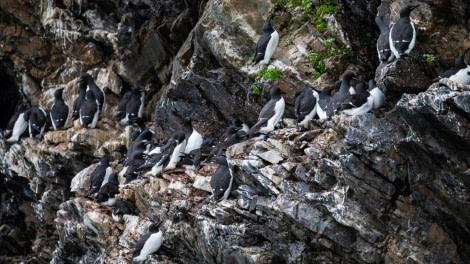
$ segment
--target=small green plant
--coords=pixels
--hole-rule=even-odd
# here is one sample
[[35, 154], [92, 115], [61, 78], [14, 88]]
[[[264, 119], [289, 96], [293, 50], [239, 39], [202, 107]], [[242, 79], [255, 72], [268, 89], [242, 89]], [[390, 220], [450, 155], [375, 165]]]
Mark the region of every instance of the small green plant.
[[323, 19], [323, 15], [326, 14], [334, 14], [340, 10], [340, 8], [334, 5], [333, 1], [329, 0], [324, 0], [323, 2], [322, 0], [322, 5], [317, 8], [314, 15], [312, 16], [315, 26], [320, 33], [322, 33], [326, 31], [327, 27], [326, 21]]
[[269, 14], [273, 13], [275, 6], [276, 5], [273, 5], [268, 8], [268, 13], [271, 13]]
[[253, 84], [252, 86], [252, 90], [253, 94], [258, 95], [262, 95], [262, 92], [261, 91], [256, 84]]
[[327, 58], [325, 56], [325, 55], [311, 51], [308, 53], [308, 57], [313, 66], [315, 70], [314, 76], [314, 79], [316, 79], [321, 76], [320, 75], [324, 73], [325, 69], [325, 65], [323, 61], [323, 59]]
[[337, 50], [335, 47], [333, 44], [334, 44], [335, 40], [334, 38], [330, 38], [324, 41], [327, 49], [327, 57], [329, 57], [342, 54], [344, 55], [348, 55], [350, 54], [350, 50], [347, 48], [343, 46], [340, 46]]
[[292, 43], [292, 35], [289, 35], [287, 39], [285, 41], [284, 46], [286, 47], [291, 45]]
[[316, 79], [322, 75], [325, 71], [325, 66], [324, 59], [334, 56], [342, 54], [348, 56], [350, 52], [346, 47], [342, 46], [338, 47], [340, 48], [335, 48], [334, 41], [335, 43], [335, 39], [331, 38], [325, 41], [326, 48], [327, 50], [326, 54], [322, 54], [311, 51], [308, 53], [308, 57], [312, 65], [315, 70], [315, 72], [313, 75], [314, 79]]
[[256, 79], [258, 80], [261, 78], [262, 78], [266, 81], [281, 79], [283, 77], [282, 73], [275, 69], [270, 69], [264, 68], [259, 71]]
[[432, 64], [433, 66], [436, 60], [436, 56], [432, 54], [424, 54], [423, 56], [428, 64], [432, 66]]

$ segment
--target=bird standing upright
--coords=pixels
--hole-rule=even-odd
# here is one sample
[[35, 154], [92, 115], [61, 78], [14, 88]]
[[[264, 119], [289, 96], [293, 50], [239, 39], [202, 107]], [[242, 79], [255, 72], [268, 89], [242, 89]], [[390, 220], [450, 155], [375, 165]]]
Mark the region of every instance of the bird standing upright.
[[84, 82], [89, 90], [93, 91], [94, 97], [97, 99], [98, 103], [99, 110], [100, 112], [103, 110], [105, 101], [105, 94], [103, 90], [97, 85], [90, 74], [86, 73], [84, 73], [79, 79], [78, 81], [81, 86]]
[[88, 90], [86, 93], [86, 97], [84, 102], [81, 104], [79, 114], [80, 112], [80, 122], [83, 128], [95, 128], [98, 121], [99, 115], [99, 104], [97, 99], [96, 99], [92, 90]]
[[376, 46], [378, 54], [378, 56], [381, 62], [392, 61], [394, 58], [394, 54], [391, 52], [389, 38], [390, 33], [390, 29], [384, 22], [380, 16], [376, 16], [375, 21], [379, 28], [381, 33], [378, 39], [377, 40]]
[[230, 193], [233, 180], [233, 174], [228, 164], [227, 159], [221, 155], [214, 158], [219, 165], [219, 166], [214, 173], [211, 178], [210, 185], [211, 185], [212, 197], [215, 201], [218, 201], [227, 199]]
[[41, 108], [32, 107], [29, 111], [29, 133], [31, 138], [36, 137], [38, 134], [40, 138], [41, 137], [44, 131], [47, 118], [46, 112]]
[[319, 97], [318, 92], [309, 88], [305, 88], [296, 92], [295, 110], [295, 114], [297, 118], [297, 122], [301, 125], [306, 125], [308, 121], [312, 120], [315, 115], [316, 115], [317, 111], [317, 104]]
[[253, 60], [254, 63], [264, 64], [268, 64], [274, 52], [278, 45], [279, 41], [279, 35], [277, 31], [271, 26], [272, 14], [268, 20], [264, 23], [262, 28], [263, 30], [263, 34], [257, 42], [255, 52], [255, 56]]
[[157, 251], [161, 247], [163, 239], [163, 234], [159, 227], [162, 222], [160, 221], [156, 223], [152, 223], [149, 227], [148, 233], [141, 237], [135, 246], [131, 253], [133, 254], [133, 262], [143, 263], [147, 259], [149, 255]]
[[87, 84], [84, 82], [79, 82], [79, 86], [80, 90], [79, 95], [75, 101], [74, 100], [72, 116], [73, 120], [75, 120], [79, 118], [80, 114], [80, 109], [81, 105], [85, 100], [86, 96]]
[[255, 125], [251, 127], [247, 133], [250, 139], [257, 133], [267, 134], [275, 129], [275, 127], [282, 117], [285, 109], [285, 102], [281, 94], [286, 94], [282, 90], [277, 87], [273, 86], [270, 90], [270, 95], [271, 99], [265, 105], [260, 112], [259, 116], [258, 121]]
[[63, 92], [63, 88], [59, 89], [54, 92], [55, 101], [53, 105], [50, 112], [50, 117], [55, 131], [64, 127], [68, 120], [69, 114], [69, 107], [64, 101], [62, 97]]
[[411, 11], [418, 7], [418, 5], [406, 5], [400, 9], [400, 17], [398, 21], [391, 27], [389, 37], [390, 48], [392, 52], [397, 59], [404, 55], [408, 55], [415, 46], [416, 36], [416, 31], [414, 25], [409, 18]]

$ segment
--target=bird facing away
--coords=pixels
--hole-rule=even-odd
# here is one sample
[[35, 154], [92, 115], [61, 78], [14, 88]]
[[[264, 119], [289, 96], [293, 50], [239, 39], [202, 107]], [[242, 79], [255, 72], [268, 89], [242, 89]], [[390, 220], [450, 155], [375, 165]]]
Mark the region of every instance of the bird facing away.
[[80, 92], [79, 90], [79, 95], [75, 101], [74, 102], [73, 107], [73, 111], [72, 116], [74, 121], [80, 117], [80, 109], [81, 105], [85, 100], [86, 96], [87, 84], [84, 82], [78, 82], [79, 84]]
[[410, 19], [410, 13], [419, 5], [406, 5], [400, 9], [400, 17], [396, 23], [391, 27], [389, 37], [390, 48], [392, 52], [397, 59], [404, 55], [408, 55], [415, 46], [416, 36], [416, 31], [413, 24]]
[[68, 120], [69, 114], [69, 107], [64, 101], [62, 97], [63, 92], [63, 88], [59, 89], [54, 92], [55, 101], [53, 105], [50, 112], [50, 116], [54, 130], [56, 130], [60, 129], [64, 127]]
[[331, 102], [331, 97], [332, 99], [331, 93], [334, 88], [335, 87], [328, 87], [330, 88], [326, 88], [319, 93], [319, 96], [317, 104], [317, 114], [319, 118], [319, 120], [323, 120], [328, 119], [332, 116], [334, 115], [333, 106]]
[[210, 185], [211, 185], [212, 197], [215, 201], [218, 201], [227, 199], [230, 193], [232, 185], [233, 179], [233, 175], [226, 158], [221, 155], [214, 158], [219, 165], [219, 166], [214, 173], [211, 178]]
[[80, 122], [83, 128], [95, 128], [98, 121], [99, 115], [99, 106], [97, 98], [96, 100], [93, 91], [89, 89], [86, 93], [86, 97], [84, 102], [81, 104], [80, 111]]
[[119, 194], [119, 183], [117, 179], [117, 173], [114, 172], [109, 175], [108, 181], [105, 184], [104, 180], [99, 190], [96, 197], [96, 202], [101, 204], [103, 205], [107, 205], [112, 206], [115, 202], [115, 198], [114, 198], [116, 194]]
[[137, 118], [142, 118], [144, 103], [144, 89], [140, 87], [134, 87], [131, 92], [133, 92], [132, 93], [126, 105], [126, 112], [125, 117], [124, 119], [126, 123], [130, 120], [134, 120]]
[[275, 127], [281, 119], [284, 112], [285, 106], [285, 102], [281, 94], [285, 93], [277, 87], [271, 87], [270, 94], [271, 98], [265, 106], [261, 110], [259, 115], [258, 122], [252, 127], [251, 127], [247, 133], [250, 139], [257, 133], [267, 134], [275, 129]]
[[141, 237], [135, 246], [131, 253], [133, 254], [133, 262], [142, 263], [147, 259], [149, 255], [156, 252], [161, 247], [163, 239], [163, 234], [159, 227], [162, 222], [160, 221], [156, 223], [152, 223], [149, 227], [148, 233]]
[[272, 16], [263, 24], [263, 34], [257, 42], [255, 52], [255, 56], [253, 60], [254, 63], [258, 63], [262, 65], [264, 64], [268, 64], [274, 52], [278, 45], [279, 41], [279, 35], [277, 31], [273, 28], [271, 24]]
[[381, 62], [392, 61], [394, 58], [394, 54], [391, 52], [389, 40], [390, 29], [384, 22], [380, 16], [376, 16], [375, 21], [378, 26], [380, 30], [380, 35], [378, 39], [377, 40], [376, 46], [378, 54], [379, 59]]
[[47, 118], [47, 115], [45, 111], [41, 108], [32, 107], [29, 111], [29, 134], [31, 138], [38, 136], [41, 137], [44, 131]]
[[122, 97], [117, 107], [117, 111], [114, 117], [112, 118], [116, 121], [119, 121], [124, 124], [128, 121], [127, 119], [126, 112], [126, 108], [127, 104], [132, 96], [132, 91], [127, 91]]
[[308, 88], [297, 91], [295, 92], [296, 97], [295, 106], [295, 114], [297, 118], [297, 122], [301, 125], [306, 125], [308, 121], [312, 120], [315, 116], [317, 112], [317, 104], [319, 97], [318, 92]]
[[90, 90], [93, 91], [94, 96], [98, 102], [99, 111], [101, 112], [103, 110], [105, 101], [105, 94], [103, 90], [97, 85], [90, 74], [86, 73], [85, 73], [78, 79], [79, 84], [84, 83], [86, 84], [88, 89], [86, 90]]
[[91, 174], [90, 177], [90, 185], [89, 190], [86, 194], [85, 197], [89, 197], [93, 194], [97, 192], [101, 187], [106, 177], [107, 179], [112, 172], [112, 168], [109, 165], [110, 156], [105, 154], [101, 159], [100, 158], [99, 164]]

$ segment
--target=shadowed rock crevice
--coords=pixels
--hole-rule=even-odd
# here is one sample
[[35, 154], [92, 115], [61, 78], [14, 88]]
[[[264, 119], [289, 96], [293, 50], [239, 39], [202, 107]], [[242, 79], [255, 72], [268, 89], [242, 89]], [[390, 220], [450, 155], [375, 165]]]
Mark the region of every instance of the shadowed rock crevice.
[[7, 60], [0, 60], [0, 81], [2, 88], [0, 91], [0, 106], [1, 104], [0, 113], [1, 111], [0, 120], [0, 129], [6, 129], [11, 116], [15, 113], [15, 109], [19, 103], [20, 98], [21, 98], [17, 81], [15, 74], [14, 68], [12, 62]]

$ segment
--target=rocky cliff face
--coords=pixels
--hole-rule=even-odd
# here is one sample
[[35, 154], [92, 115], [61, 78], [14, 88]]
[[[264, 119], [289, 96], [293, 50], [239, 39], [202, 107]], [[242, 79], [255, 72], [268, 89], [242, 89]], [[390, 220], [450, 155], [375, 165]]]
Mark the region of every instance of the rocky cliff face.
[[[79, 91], [77, 77], [88, 71], [106, 92], [105, 110], [96, 129], [82, 129], [78, 121], [68, 123], [65, 130], [52, 131], [50, 122], [42, 139], [24, 138], [14, 145], [0, 140], [0, 262], [19, 263], [125, 263], [131, 260], [128, 253], [147, 230], [150, 221], [163, 220], [164, 246], [147, 263], [462, 263], [470, 258], [469, 194], [470, 142], [470, 95], [468, 87], [448, 87], [429, 81], [452, 64], [454, 59], [469, 46], [469, 4], [464, 1], [429, 1], [421, 4], [411, 15], [418, 32], [417, 45], [409, 57], [387, 64], [380, 64], [376, 56], [375, 41], [379, 33], [373, 18], [379, 13], [387, 24], [395, 22], [405, 1], [312, 1], [311, 11], [302, 5], [295, 7], [294, 1], [113, 1], [35, 0], [0, 2], [0, 78], [2, 82], [0, 128], [5, 130], [12, 115], [32, 106], [51, 109], [55, 89], [64, 88], [64, 100], [71, 106]], [[229, 200], [218, 203], [209, 201], [208, 183], [216, 165], [208, 163], [196, 171], [179, 168], [123, 186], [118, 197], [130, 205], [134, 214], [125, 216], [123, 222], [114, 222], [109, 208], [84, 197], [91, 172], [96, 166], [91, 160], [122, 144], [128, 145], [133, 128], [111, 120], [121, 96], [133, 86], [144, 86], [146, 97], [144, 118], [162, 140], [181, 127], [185, 116], [190, 116], [196, 128], [206, 137], [220, 138], [234, 115], [250, 125], [256, 122], [258, 112], [266, 101], [271, 83], [257, 76], [261, 67], [251, 65], [251, 57], [263, 23], [270, 11], [275, 13], [273, 24], [280, 34], [280, 44], [269, 67], [277, 69], [284, 76], [274, 84], [285, 90], [287, 106], [281, 128], [275, 130], [266, 141], [247, 141], [231, 146], [226, 153], [235, 177]], [[378, 111], [354, 117], [336, 116], [328, 121], [313, 120], [306, 128], [298, 127], [292, 116], [295, 90], [307, 87], [321, 89], [331, 86], [347, 68], [354, 71], [363, 79], [374, 78], [387, 97], [387, 105]], [[326, 31], [321, 33], [312, 15], [328, 3], [340, 8], [333, 14], [323, 14]], [[312, 76], [317, 71], [309, 59], [309, 51], [324, 55], [325, 73]], [[123, 168], [115, 159], [111, 165], [116, 172]], [[436, 56], [433, 62], [426, 61], [424, 54]]]

